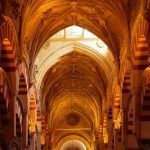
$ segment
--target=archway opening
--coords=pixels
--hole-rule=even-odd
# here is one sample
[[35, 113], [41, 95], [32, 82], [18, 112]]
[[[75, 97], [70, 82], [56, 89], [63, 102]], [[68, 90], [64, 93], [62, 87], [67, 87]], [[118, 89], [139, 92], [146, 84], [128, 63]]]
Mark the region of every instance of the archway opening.
[[86, 146], [81, 142], [78, 140], [70, 140], [66, 142], [65, 142], [62, 146], [60, 150], [86, 150]]

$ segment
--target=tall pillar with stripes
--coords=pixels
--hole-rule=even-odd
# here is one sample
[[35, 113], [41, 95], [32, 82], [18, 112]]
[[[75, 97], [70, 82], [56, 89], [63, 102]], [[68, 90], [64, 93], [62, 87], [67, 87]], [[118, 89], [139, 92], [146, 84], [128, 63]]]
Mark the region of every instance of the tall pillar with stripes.
[[120, 103], [121, 95], [121, 89], [119, 85], [117, 85], [115, 89], [114, 101], [113, 114], [113, 119], [115, 124], [115, 128], [117, 128], [117, 120], [119, 115], [120, 109], [120, 105], [121, 101]]
[[31, 138], [31, 142], [30, 146], [31, 144], [31, 149], [35, 150], [33, 149], [35, 149], [35, 140], [36, 126], [36, 107], [35, 96], [31, 94], [30, 97], [30, 130]]
[[42, 126], [42, 118], [40, 106], [40, 103], [39, 100], [36, 106], [37, 116], [37, 149], [41, 150], [39, 149], [41, 149], [41, 140], [42, 128], [41, 130]]
[[106, 149], [108, 148], [108, 134], [107, 127], [108, 127], [107, 124], [108, 126], [107, 122], [108, 124], [107, 119], [107, 114], [104, 114], [103, 123], [103, 141], [104, 145], [103, 145], [105, 150]]
[[42, 129], [41, 140], [41, 148], [44, 149], [45, 148], [46, 140], [46, 121], [44, 115], [42, 115], [42, 127], [41, 131]]
[[113, 136], [113, 111], [112, 106], [110, 106], [107, 113], [108, 121], [108, 149], [111, 149], [109, 150], [114, 149], [114, 145]]

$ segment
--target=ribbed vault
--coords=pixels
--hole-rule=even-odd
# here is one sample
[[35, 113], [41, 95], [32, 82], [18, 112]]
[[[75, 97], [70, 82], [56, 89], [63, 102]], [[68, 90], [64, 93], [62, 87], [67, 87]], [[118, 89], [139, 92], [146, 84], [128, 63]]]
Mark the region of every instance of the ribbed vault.
[[[76, 43], [78, 42], [74, 42], [68, 45], [65, 44], [60, 47], [61, 48], [55, 49], [54, 49], [50, 47], [46, 48], [51, 50], [48, 50], [47, 55], [43, 57], [44, 53], [42, 51], [44, 51], [44, 49], [42, 49], [41, 53], [40, 52], [36, 61], [36, 63], [38, 67], [37, 69], [39, 70], [36, 76], [37, 76], [37, 88], [39, 92], [40, 88], [41, 86], [42, 88], [42, 81], [44, 77], [44, 76], [49, 69], [50, 68], [59, 61], [60, 61], [60, 57], [61, 57], [68, 54], [69, 53], [74, 52], [74, 54], [79, 53], [80, 53], [88, 57], [89, 57], [95, 61], [96, 66], [99, 66], [103, 71], [103, 75], [107, 77], [107, 78], [110, 82], [109, 83], [111, 86], [111, 78], [112, 72], [116, 69], [115, 62], [108, 48], [108, 51], [107, 49], [108, 56], [106, 55], [107, 56], [100, 55], [102, 54], [98, 52], [93, 49], [92, 49], [88, 46], [82, 44]], [[113, 63], [115, 65], [110, 65]], [[55, 71], [55, 69], [53, 69], [51, 70]], [[60, 45], [63, 43], [59, 43]], [[41, 61], [38, 60], [41, 59]], [[109, 92], [109, 87], [108, 90]], [[93, 68], [94, 70], [94, 67]]]
[[102, 101], [105, 100], [106, 90], [108, 86], [108, 80], [106, 74], [102, 69], [93, 59], [89, 57], [84, 54], [74, 51], [61, 57], [58, 62], [49, 69], [45, 76], [43, 80], [43, 103], [46, 104], [46, 110], [49, 112], [50, 116], [49, 116], [52, 120], [60, 117], [59, 115], [65, 114], [66, 113], [71, 110], [72, 111], [76, 111], [81, 113], [86, 112], [93, 121], [94, 124], [95, 120], [98, 124], [99, 117], [102, 109], [102, 105], [103, 105]]
[[[49, 132], [55, 141], [54, 145], [56, 146], [55, 148], [59, 145], [59, 141], [63, 141], [67, 136], [72, 137], [72, 138], [78, 136], [73, 140], [78, 140], [82, 137], [82, 140], [89, 141], [93, 140], [95, 132], [99, 131], [104, 115], [106, 111], [107, 95], [109, 94], [111, 95], [110, 89], [112, 88], [112, 77], [115, 78], [117, 69], [116, 62], [111, 52], [107, 46], [101, 41], [104, 44], [98, 45], [99, 38], [91, 33], [87, 37], [71, 38], [64, 37], [60, 38], [54, 36], [47, 41], [41, 49], [38, 55], [35, 63], [38, 71], [36, 75], [37, 83], [37, 89], [40, 96], [42, 107], [42, 111], [45, 115], [47, 119]], [[74, 26], [69, 27], [74, 28], [80, 29]], [[91, 41], [91, 44], [87, 43]], [[88, 146], [88, 149], [92, 148]], [[66, 31], [64, 34], [66, 35]]]
[[150, 147], [150, 134], [148, 129], [150, 125], [150, 54], [150, 0], [0, 0], [0, 134], [0, 149], [61, 150], [102, 150], [147, 149]]
[[[27, 49], [26, 56], [30, 58], [33, 63], [40, 49], [45, 42], [53, 35], [62, 29], [72, 25], [77, 25], [87, 29], [96, 35], [100, 38], [107, 44], [116, 60], [119, 65], [119, 61], [118, 59], [120, 54], [119, 49], [123, 45], [122, 41], [128, 39], [128, 32], [126, 15], [124, 9], [126, 9], [126, 2], [120, 1], [109, 0], [108, 2], [96, 0], [92, 1], [88, 0], [89, 1], [79, 0], [81, 1], [75, 0], [76, 1], [68, 0], [44, 0], [46, 1], [41, 0], [37, 1], [33, 0], [31, 3], [27, 3], [28, 9], [24, 13], [23, 18], [24, 16], [23, 24], [22, 37], [22, 43], [27, 43], [28, 47], [22, 46]], [[32, 31], [28, 30], [32, 28]], [[32, 49], [32, 51], [29, 50]]]

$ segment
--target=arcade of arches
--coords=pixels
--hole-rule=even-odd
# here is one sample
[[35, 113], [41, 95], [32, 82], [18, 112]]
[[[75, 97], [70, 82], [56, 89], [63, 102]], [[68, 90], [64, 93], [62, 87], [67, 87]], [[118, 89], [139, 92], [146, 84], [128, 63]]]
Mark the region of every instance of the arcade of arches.
[[150, 44], [150, 0], [0, 0], [0, 149], [5, 150], [150, 150]]

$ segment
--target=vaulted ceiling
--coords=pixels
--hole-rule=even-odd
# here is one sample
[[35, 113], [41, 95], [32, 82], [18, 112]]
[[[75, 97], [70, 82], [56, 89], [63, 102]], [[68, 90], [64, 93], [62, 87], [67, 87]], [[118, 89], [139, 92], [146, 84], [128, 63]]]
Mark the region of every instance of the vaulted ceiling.
[[[107, 95], [112, 94], [111, 89], [113, 83], [113, 79], [116, 75], [116, 63], [110, 51], [104, 43], [100, 46], [96, 45], [99, 40], [98, 38], [87, 31], [87, 35], [84, 39], [84, 37], [75, 38], [58, 37], [58, 32], [56, 37], [54, 36], [48, 40], [45, 44], [41, 49], [37, 57], [36, 62], [37, 72], [36, 76], [37, 82], [37, 89], [40, 94], [43, 111], [46, 115], [49, 121], [49, 125], [52, 130], [58, 129], [59, 124], [63, 124], [62, 118], [66, 119], [68, 115], [72, 114], [79, 115], [85, 123], [82, 124], [89, 124], [88, 128], [92, 131], [94, 129], [99, 128], [103, 114], [105, 111]], [[76, 26], [72, 26], [68, 29], [75, 29], [74, 36], [75, 36], [77, 31], [76, 29], [80, 30], [83, 28], [77, 28]], [[64, 124], [63, 127], [68, 128], [67, 124]], [[87, 43], [91, 42], [92, 46]], [[71, 30], [68, 34], [72, 34]]]
[[61, 116], [54, 116], [57, 115], [61, 115], [67, 113], [67, 111], [78, 111], [82, 114], [84, 112], [91, 112], [89, 117], [89, 118], [94, 119], [93, 122], [94, 123], [96, 119], [98, 122], [102, 107], [102, 100], [105, 100], [106, 93], [105, 93], [110, 83], [109, 82], [107, 78], [105, 70], [102, 70], [102, 69], [98, 63], [97, 63], [89, 57], [85, 55], [78, 52], [72, 52], [68, 54], [67, 54], [59, 59], [59, 62], [52, 66], [48, 71], [45, 76], [43, 83], [43, 100], [45, 100], [46, 106], [46, 110], [50, 111], [51, 117], [55, 117], [58, 118]]
[[[86, 139], [91, 139], [95, 130], [99, 130], [103, 119], [106, 112], [107, 96], [113, 96], [113, 84], [117, 82], [117, 78], [119, 67], [123, 58], [126, 57], [129, 50], [130, 42], [130, 27], [131, 23], [130, 16], [133, 10], [131, 0], [108, 0], [110, 1], [102, 0], [30, 0], [26, 1], [21, 0], [21, 15], [19, 19], [23, 22], [22, 23], [18, 30], [23, 57], [29, 67], [31, 74], [36, 71], [36, 67], [40, 67], [35, 75], [38, 94], [41, 100], [42, 108], [43, 113], [46, 115], [50, 132], [55, 130], [55, 135], [57, 138], [57, 143], [63, 137], [69, 133], [82, 140], [82, 137]], [[91, 32], [104, 42], [107, 46], [109, 55], [105, 56], [97, 52], [91, 51], [92, 48], [88, 45], [82, 45], [76, 42], [72, 41], [71, 46], [64, 45], [59, 41], [55, 44], [56, 48], [59, 44], [63, 46], [56, 49], [53, 47], [49, 47], [44, 50], [43, 46], [49, 41], [50, 46], [52, 43], [48, 40], [58, 32], [73, 25], [78, 26]]]
[[[121, 55], [127, 52], [123, 47], [124, 43], [129, 43], [127, 14], [126, 11], [127, 5], [126, 1], [118, 0], [117, 1], [111, 0], [107, 2], [102, 0], [73, 0], [33, 0], [26, 3], [24, 12], [22, 16], [23, 20], [21, 34], [22, 49], [24, 50], [23, 56], [30, 65], [30, 70], [34, 69], [34, 63], [37, 57], [43, 59], [43, 63], [39, 64], [40, 68], [37, 74], [37, 87], [39, 90], [43, 111], [46, 115], [48, 122], [50, 132], [55, 131], [54, 134], [58, 141], [68, 135], [66, 134], [73, 135], [78, 134], [77, 136], [90, 140], [93, 136], [93, 131], [99, 130], [100, 125], [106, 111], [107, 96], [108, 94], [112, 95], [113, 80], [116, 78], [117, 70], [119, 68]], [[64, 45], [56, 50], [53, 48], [46, 48], [51, 52], [45, 53], [46, 57], [44, 55], [43, 45], [49, 40], [49, 38], [61, 30], [73, 25], [75, 25], [86, 29], [94, 34], [104, 42], [108, 46], [109, 56], [105, 56], [91, 51], [88, 45], [83, 45], [72, 42], [71, 47]], [[60, 45], [59, 41], [56, 45]], [[43, 58], [39, 57], [43, 55]], [[50, 40], [50, 45], [52, 44]]]
[[[8, 87], [12, 89], [12, 93], [7, 92], [7, 87], [9, 83], [2, 83], [2, 92], [1, 100], [5, 98], [10, 107], [13, 100], [20, 100], [12, 108], [8, 108], [7, 112], [17, 113], [15, 122], [11, 114], [7, 117], [1, 116], [1, 125], [3, 130], [3, 122], [9, 122], [7, 118], [10, 117], [12, 123], [7, 126], [6, 129], [11, 126], [13, 139], [15, 132], [18, 137], [23, 137], [21, 142], [24, 147], [27, 143], [36, 148], [36, 143], [43, 148], [60, 150], [79, 149], [85, 150], [102, 149], [106, 146], [106, 149], [125, 147], [130, 144], [130, 138], [134, 133], [134, 141], [131, 146], [144, 141], [148, 137], [147, 133], [142, 131], [149, 122], [149, 116], [145, 112], [148, 107], [145, 101], [149, 92], [147, 87], [149, 80], [145, 67], [148, 66], [147, 60], [149, 56], [149, 20], [150, 12], [149, 6], [150, 0], [0, 0], [0, 38], [0, 49], [2, 49], [0, 63], [8, 76], [11, 84]], [[142, 103], [141, 106], [134, 102], [139, 95], [143, 95], [139, 98]], [[14, 122], [19, 129], [14, 131]], [[2, 107], [7, 108], [3, 101]], [[11, 136], [5, 139], [11, 141]], [[27, 113], [27, 116], [22, 118]]]
[[[73, 25], [77, 25], [85, 28], [92, 32], [104, 41], [108, 46], [112, 52], [115, 58], [119, 62], [118, 58], [120, 54], [119, 50], [123, 43], [122, 43], [124, 39], [128, 39], [128, 23], [126, 11], [126, 6], [124, 1], [120, 0], [115, 1], [111, 0], [106, 3], [105, 1], [93, 0], [94, 1], [88, 0], [86, 1], [82, 0], [78, 1], [66, 0], [44, 0], [46, 1], [40, 0], [36, 1], [32, 0], [27, 3], [26, 6], [27, 9], [25, 10], [23, 15], [22, 32], [22, 43], [29, 41], [28, 42], [28, 46], [26, 49], [27, 53], [30, 57], [30, 59], [33, 63], [39, 51], [42, 46], [47, 40], [47, 39], [60, 30], [66, 27]], [[25, 49], [24, 45], [23, 46]]]

